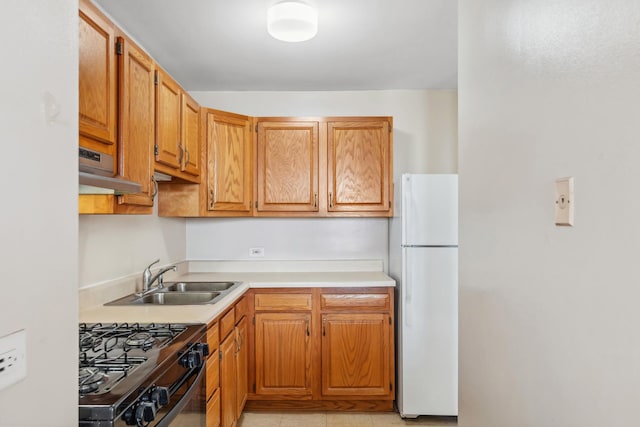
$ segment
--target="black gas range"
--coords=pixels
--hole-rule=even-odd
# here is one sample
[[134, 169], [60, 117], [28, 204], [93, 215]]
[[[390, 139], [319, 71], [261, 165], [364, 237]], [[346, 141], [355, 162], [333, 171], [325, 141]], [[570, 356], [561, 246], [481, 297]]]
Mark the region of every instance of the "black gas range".
[[205, 425], [204, 371], [205, 359], [208, 353], [205, 325], [118, 323], [99, 323], [95, 324], [79, 324], [79, 427], [155, 426], [162, 427], [182, 424], [197, 427]]

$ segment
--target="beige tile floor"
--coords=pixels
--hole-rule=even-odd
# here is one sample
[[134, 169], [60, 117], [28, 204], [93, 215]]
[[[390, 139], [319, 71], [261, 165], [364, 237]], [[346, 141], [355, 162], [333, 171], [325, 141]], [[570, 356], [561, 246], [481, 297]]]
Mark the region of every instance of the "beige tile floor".
[[423, 416], [416, 419], [404, 420], [396, 413], [345, 413], [323, 412], [303, 413], [287, 412], [283, 413], [261, 412], [244, 412], [239, 420], [238, 427], [383, 427], [416, 426], [449, 427], [457, 426], [457, 421], [455, 417], [431, 417]]

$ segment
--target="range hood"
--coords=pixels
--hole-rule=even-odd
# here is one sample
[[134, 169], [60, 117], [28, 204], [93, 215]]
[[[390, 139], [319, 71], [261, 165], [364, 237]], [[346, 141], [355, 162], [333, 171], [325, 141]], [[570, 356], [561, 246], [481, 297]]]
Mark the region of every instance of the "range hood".
[[113, 176], [113, 156], [107, 154], [84, 148], [79, 148], [79, 184], [83, 185], [111, 190], [116, 194], [141, 193], [142, 187], [140, 183], [130, 181], [118, 176]]

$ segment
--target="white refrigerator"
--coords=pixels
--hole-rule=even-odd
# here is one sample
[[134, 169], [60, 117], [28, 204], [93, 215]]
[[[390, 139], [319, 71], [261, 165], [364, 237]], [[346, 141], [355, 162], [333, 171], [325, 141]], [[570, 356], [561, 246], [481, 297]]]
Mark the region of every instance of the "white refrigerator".
[[458, 341], [458, 175], [406, 174], [401, 176], [400, 191], [396, 188], [395, 216], [390, 222], [390, 256], [389, 273], [396, 280], [397, 340], [397, 403], [401, 417], [412, 418], [422, 415], [457, 416], [458, 408]]

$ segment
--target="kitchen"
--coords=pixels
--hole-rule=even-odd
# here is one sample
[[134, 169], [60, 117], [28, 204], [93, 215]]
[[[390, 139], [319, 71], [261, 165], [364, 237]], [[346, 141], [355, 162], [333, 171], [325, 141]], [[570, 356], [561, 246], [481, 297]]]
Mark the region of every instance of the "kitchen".
[[[461, 184], [461, 396], [460, 425], [475, 427], [525, 425], [636, 425], [637, 344], [624, 333], [640, 320], [633, 304], [638, 297], [633, 266], [638, 249], [633, 228], [640, 206], [626, 196], [635, 192], [637, 136], [638, 67], [636, 45], [638, 12], [632, 2], [616, 1], [605, 10], [595, 1], [563, 1], [553, 6], [523, 2], [483, 2], [464, 2], [460, 2], [460, 138], [459, 149]], [[176, 220], [146, 219], [133, 224], [115, 216], [102, 223], [91, 220], [78, 235], [75, 136], [77, 66], [73, 31], [76, 9], [74, 4], [52, 5], [47, 2], [11, 3], [1, 25], [5, 40], [20, 40], [6, 45], [6, 57], [20, 59], [3, 65], [3, 82], [17, 82], [4, 88], [3, 109], [6, 157], [21, 160], [5, 163], [3, 226], [4, 290], [12, 295], [1, 302], [3, 333], [26, 328], [30, 355], [27, 379], [0, 393], [0, 420], [9, 425], [74, 425], [75, 414], [68, 411], [78, 403], [75, 385], [76, 359], [64, 349], [76, 348], [78, 286], [132, 273], [151, 259], [134, 259], [107, 249], [136, 247], [139, 254], [158, 244], [165, 248], [173, 233], [179, 246], [187, 232]], [[580, 207], [575, 217], [586, 226], [559, 230], [553, 227], [551, 184], [555, 178], [575, 174]], [[42, 117], [49, 92], [61, 107], [56, 121]], [[106, 246], [82, 241], [82, 234], [105, 229]], [[602, 194], [624, 209], [612, 220]], [[490, 28], [496, 21], [510, 23], [501, 31], [483, 33], [483, 24]], [[105, 255], [122, 269], [111, 269], [96, 261]], [[91, 267], [81, 272], [76, 253], [84, 254]], [[600, 247], [606, 235], [608, 251], [585, 249]], [[489, 50], [500, 54], [480, 57], [474, 53]], [[515, 135], [529, 144], [511, 144]], [[38, 16], [38, 20], [19, 20], [23, 16]], [[37, 412], [32, 409], [34, 396], [38, 397]], [[556, 300], [542, 298], [550, 293], [559, 296]], [[539, 73], [537, 66], [546, 67], [549, 74]], [[519, 36], [520, 48], [509, 41]], [[188, 256], [187, 248], [175, 248]], [[585, 39], [591, 43], [566, 42]]]

